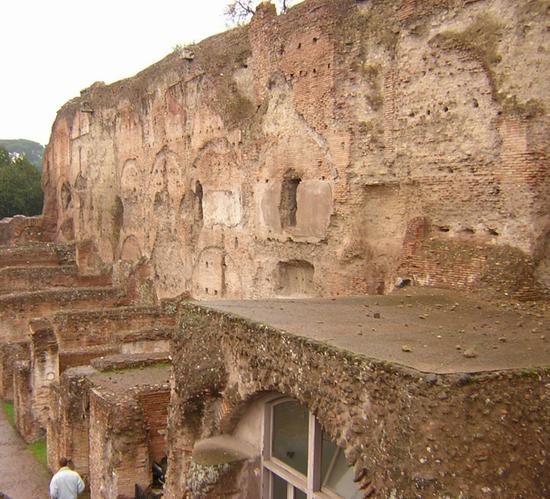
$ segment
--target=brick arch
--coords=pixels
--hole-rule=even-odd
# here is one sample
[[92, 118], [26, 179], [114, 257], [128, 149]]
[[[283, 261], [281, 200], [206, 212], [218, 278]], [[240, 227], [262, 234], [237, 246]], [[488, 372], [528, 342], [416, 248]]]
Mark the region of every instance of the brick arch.
[[[290, 382], [284, 383], [267, 383], [256, 390], [250, 386], [245, 388], [246, 391], [241, 392], [242, 386], [238, 389], [234, 386], [228, 387], [223, 393], [220, 402], [220, 411], [219, 430], [221, 434], [232, 433], [251, 405], [265, 397], [272, 396], [270, 401], [282, 398], [295, 400], [312, 412], [320, 422], [323, 429], [348, 454], [351, 454], [350, 446], [346, 446], [337, 427], [332, 419], [333, 410], [328, 410], [320, 409], [318, 405], [313, 402], [315, 395], [311, 397], [305, 397], [297, 391], [293, 389]], [[318, 394], [319, 398], [323, 395]], [[351, 417], [349, 422], [351, 425]]]
[[[173, 362], [177, 396], [172, 401], [172, 419], [184, 423], [179, 428], [172, 426], [172, 431], [182, 434], [183, 445], [192, 448], [199, 435], [213, 436], [232, 432], [252, 402], [268, 392], [274, 392], [298, 401], [314, 414], [325, 431], [344, 452], [349, 465], [354, 466], [356, 475], [360, 477], [364, 486], [368, 488], [372, 474], [382, 477], [383, 469], [377, 467], [376, 456], [363, 451], [373, 444], [372, 435], [376, 430], [371, 403], [371, 392], [367, 390], [362, 380], [371, 374], [359, 367], [351, 356], [306, 339], [286, 334], [263, 325], [258, 327], [240, 319], [209, 310], [204, 316], [200, 308], [189, 304], [182, 323], [182, 336], [176, 338], [171, 350], [176, 353]], [[393, 379], [376, 379], [375, 384], [388, 385], [390, 391]], [[181, 473], [174, 466], [170, 473]], [[197, 373], [196, 366], [200, 366], [201, 371]], [[197, 381], [189, 383], [192, 378]]]

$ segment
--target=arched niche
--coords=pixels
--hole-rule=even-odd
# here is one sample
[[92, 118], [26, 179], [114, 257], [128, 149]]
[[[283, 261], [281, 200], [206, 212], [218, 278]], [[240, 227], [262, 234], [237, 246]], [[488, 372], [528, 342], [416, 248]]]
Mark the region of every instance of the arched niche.
[[131, 235], [126, 237], [122, 245], [120, 255], [120, 259], [124, 261], [133, 262], [137, 261], [141, 258], [142, 254], [141, 248], [139, 243], [137, 239], [134, 235]]

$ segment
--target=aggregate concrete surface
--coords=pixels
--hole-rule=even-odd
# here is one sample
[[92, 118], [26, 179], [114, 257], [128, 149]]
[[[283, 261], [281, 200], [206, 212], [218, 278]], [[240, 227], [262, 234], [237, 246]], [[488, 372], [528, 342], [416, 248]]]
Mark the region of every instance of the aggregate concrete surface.
[[46, 468], [36, 461], [24, 442], [17, 434], [13, 427], [8, 423], [5, 413], [0, 410], [0, 464], [2, 471], [0, 475], [0, 489], [1, 497], [8, 497], [12, 499], [48, 499], [48, 490], [50, 478], [50, 474]]
[[376, 295], [357, 297], [312, 299], [293, 299], [230, 301], [201, 301], [196, 303], [219, 311], [226, 312], [294, 334], [316, 340], [378, 360], [393, 362], [422, 371], [442, 374], [542, 367], [550, 365], [550, 311], [547, 303], [525, 303], [491, 302], [480, 296], [439, 289], [417, 288], [404, 288], [387, 296]]

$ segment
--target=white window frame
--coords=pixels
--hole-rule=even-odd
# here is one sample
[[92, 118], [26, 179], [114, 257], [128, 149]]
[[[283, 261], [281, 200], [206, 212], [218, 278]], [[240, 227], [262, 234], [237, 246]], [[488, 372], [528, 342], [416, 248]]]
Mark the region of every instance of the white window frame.
[[[272, 499], [273, 481], [273, 473], [287, 482], [287, 499], [295, 499], [294, 489], [297, 488], [306, 494], [307, 499], [343, 499], [338, 495], [326, 488], [322, 488], [321, 479], [322, 428], [313, 413], [309, 412], [308, 441], [308, 464], [307, 477], [278, 459], [272, 455], [272, 448], [273, 410], [277, 405], [288, 402], [300, 403], [295, 399], [288, 397], [276, 397], [266, 402], [264, 413], [264, 419], [262, 427], [262, 499]], [[333, 460], [334, 462], [338, 454], [336, 453]]]

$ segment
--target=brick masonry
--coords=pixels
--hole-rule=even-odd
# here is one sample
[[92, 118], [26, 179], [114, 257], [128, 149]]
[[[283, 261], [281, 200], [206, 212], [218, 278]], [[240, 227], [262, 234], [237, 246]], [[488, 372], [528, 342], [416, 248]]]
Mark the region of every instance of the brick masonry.
[[[222, 34], [170, 55], [133, 78], [108, 86], [96, 83], [59, 111], [45, 161], [46, 217], [56, 221], [58, 240], [74, 239], [85, 250], [87, 267], [140, 260], [150, 269], [151, 283], [159, 296], [174, 296], [184, 292], [199, 298], [259, 298], [294, 295], [319, 296], [390, 292], [397, 277], [410, 273], [418, 283], [459, 288], [480, 288], [523, 298], [545, 295], [549, 287], [549, 251], [548, 124], [547, 33], [542, 2], [437, 0], [428, 2], [387, 0], [379, 2], [309, 0], [276, 17], [273, 7], [264, 4], [248, 26]], [[512, 261], [525, 262], [506, 280], [485, 278], [507, 263], [509, 253]], [[422, 217], [431, 229], [426, 240], [409, 241], [415, 235], [408, 228]], [[287, 225], [282, 200], [286, 195], [295, 200], [294, 222]], [[441, 252], [430, 246], [465, 250], [441, 266]], [[287, 178], [294, 178], [294, 192], [285, 191]], [[408, 255], [412, 244], [419, 252]]]

